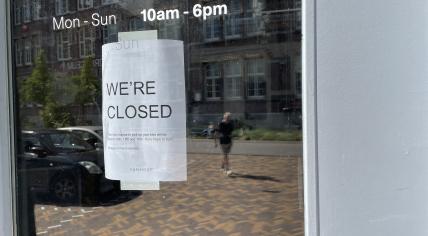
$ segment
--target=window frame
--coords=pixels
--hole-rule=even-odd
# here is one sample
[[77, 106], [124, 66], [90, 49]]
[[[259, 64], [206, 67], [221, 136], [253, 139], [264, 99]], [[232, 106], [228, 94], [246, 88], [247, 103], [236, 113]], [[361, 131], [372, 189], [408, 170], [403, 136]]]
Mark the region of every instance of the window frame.
[[22, 21], [23, 23], [27, 23], [31, 22], [32, 18], [32, 5], [31, 1], [27, 0], [23, 0], [22, 3], [23, 3], [21, 8], [22, 10]]
[[23, 39], [24, 44], [23, 42], [24, 50], [23, 48], [24, 54], [24, 59], [23, 64], [26, 65], [32, 65], [33, 61], [32, 48], [32, 36], [24, 38]]
[[[213, 62], [215, 63], [207, 63], [207, 64], [204, 69], [205, 69], [204, 77], [205, 77], [204, 89], [205, 91], [205, 97], [207, 101], [217, 101], [222, 99], [221, 86], [222, 79], [221, 70], [221, 64], [217, 62]], [[217, 67], [218, 73], [219, 74], [212, 75], [208, 75], [209, 70], [208, 68], [209, 66], [213, 66]], [[220, 83], [218, 91], [217, 92], [216, 86], [218, 81]], [[208, 96], [209, 91], [212, 94], [214, 94], [214, 96]], [[210, 87], [211, 89], [208, 88]], [[218, 97], [217, 95], [218, 92]]]
[[[266, 76], [266, 60], [263, 58], [250, 58], [245, 61], [246, 71], [245, 75], [246, 77], [246, 95], [248, 99], [263, 99], [266, 97], [267, 87], [265, 76]], [[255, 71], [250, 71], [250, 63], [253, 63], [251, 62], [255, 62]], [[262, 65], [262, 72], [258, 71], [259, 64], [256, 62], [260, 62]], [[250, 95], [250, 90], [259, 91], [259, 92], [253, 94], [255, 95]], [[250, 89], [250, 84], [253, 82], [256, 88], [252, 89]], [[262, 82], [263, 83], [264, 81], [264, 89], [259, 87]], [[260, 93], [260, 91], [263, 91], [263, 94]]]
[[[242, 81], [243, 77], [242, 68], [242, 64], [241, 60], [230, 60], [228, 61], [224, 61], [223, 64], [223, 70], [224, 98], [228, 100], [238, 100], [242, 99]], [[237, 65], [239, 72], [239, 74], [235, 74], [233, 73], [229, 74], [228, 71], [227, 66], [233, 65], [231, 64]], [[229, 80], [233, 80], [232, 82], [232, 86], [231, 90], [228, 90], [228, 84]], [[232, 94], [228, 94], [229, 91], [232, 91]], [[233, 93], [234, 89], [236, 93]], [[236, 80], [238, 80], [237, 84]]]
[[[69, 4], [70, 4], [69, 0], [55, 0], [55, 14], [59, 16], [67, 14], [71, 12]], [[61, 6], [65, 6], [66, 8], [64, 9], [60, 9], [63, 11], [58, 11], [60, 10], [59, 8], [60, 4], [59, 6], [60, 1], [62, 3]]]
[[[315, 15], [316, 10], [314, 1], [304, 1], [302, 9], [302, 21], [303, 31], [306, 36], [302, 41], [303, 49], [302, 54], [303, 58], [302, 83], [303, 108], [304, 113], [303, 117], [304, 157], [304, 179], [305, 217], [305, 235], [320, 235], [319, 227], [318, 180], [318, 162], [316, 138], [316, 101], [317, 95], [313, 93], [316, 88], [316, 46], [315, 31], [316, 19]], [[12, 161], [15, 154], [16, 145], [13, 140], [15, 140], [14, 119], [16, 115], [13, 112], [15, 104], [13, 103], [14, 91], [11, 63], [13, 58], [10, 52], [13, 51], [12, 42], [11, 26], [6, 23], [13, 19], [8, 18], [11, 8], [10, 3], [6, 4], [1, 4], [0, 9], [1, 15], [8, 20], [0, 21], [0, 30], [6, 32], [3, 37], [4, 40], [0, 40], [0, 51], [3, 56], [0, 60], [0, 65], [2, 77], [7, 79], [0, 80], [0, 109], [5, 112], [0, 112], [0, 147], [0, 156], [5, 157], [0, 159], [0, 172], [2, 176], [0, 180], [0, 211], [4, 214], [0, 214], [0, 220], [2, 224], [0, 231], [3, 235], [16, 235], [16, 202], [13, 200], [16, 186], [15, 181], [15, 168]], [[15, 26], [21, 24], [20, 20], [18, 24], [13, 18]]]
[[[58, 31], [55, 35], [56, 50], [57, 58], [60, 61], [70, 60], [72, 58], [71, 56], [71, 52], [72, 36], [71, 32], [67, 30], [61, 30], [63, 31]], [[66, 44], [68, 56], [66, 58], [64, 55], [64, 48], [65, 44]], [[62, 40], [64, 39], [64, 34], [66, 34], [68, 40], [66, 41]]]
[[[95, 31], [92, 27], [86, 26], [80, 28], [78, 32], [79, 50], [79, 57], [82, 58], [90, 57], [95, 55]], [[88, 48], [89, 46], [90, 51], [89, 53], [87, 52]], [[86, 44], [89, 42], [89, 45]]]
[[14, 9], [14, 25], [21, 25], [22, 23], [22, 9], [21, 5], [18, 5], [21, 3], [15, 2]]
[[[79, 11], [84, 10], [90, 9], [93, 8], [93, 0], [77, 0], [77, 8]], [[90, 2], [91, 3], [87, 6], [86, 7], [86, 2]], [[82, 8], [81, 5], [84, 5]]]
[[[203, 21], [203, 38], [204, 42], [211, 42], [218, 41], [221, 39], [222, 33], [221, 16], [213, 16]], [[216, 27], [218, 27], [218, 35], [216, 35]], [[208, 26], [209, 28], [209, 34], [207, 34]], [[217, 21], [217, 25], [216, 23]]]
[[[24, 54], [23, 47], [23, 43], [22, 45], [23, 40], [22, 38], [18, 38], [13, 41], [15, 41], [14, 46], [15, 46], [14, 51], [15, 49], [15, 64], [18, 66], [22, 66], [24, 63], [24, 59], [23, 52]], [[19, 56], [16, 56], [17, 55]]]

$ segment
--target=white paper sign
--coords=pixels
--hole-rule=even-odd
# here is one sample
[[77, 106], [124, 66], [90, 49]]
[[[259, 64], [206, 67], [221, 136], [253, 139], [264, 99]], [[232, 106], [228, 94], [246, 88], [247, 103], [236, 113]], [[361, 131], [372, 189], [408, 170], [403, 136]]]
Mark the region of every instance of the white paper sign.
[[103, 124], [105, 165], [106, 177], [110, 179], [130, 181], [183, 181], [187, 179], [186, 151], [186, 120], [183, 42], [174, 40], [139, 40], [107, 44], [102, 47]]
[[[120, 32], [118, 32], [118, 40], [119, 42], [123, 41], [138, 40], [154, 40], [158, 39], [157, 34], [157, 30], [146, 30], [144, 31]], [[132, 181], [133, 182], [127, 181], [120, 181], [120, 184], [121, 190], [160, 190], [160, 185], [159, 181], [154, 181], [150, 182], [146, 181], [138, 181], [140, 182]]]

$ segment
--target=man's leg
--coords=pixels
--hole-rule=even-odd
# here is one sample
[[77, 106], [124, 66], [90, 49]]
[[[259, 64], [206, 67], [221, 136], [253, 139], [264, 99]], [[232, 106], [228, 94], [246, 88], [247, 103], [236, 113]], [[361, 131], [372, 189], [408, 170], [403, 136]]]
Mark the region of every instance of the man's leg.
[[229, 160], [228, 153], [225, 153], [224, 156], [225, 170], [228, 171], [229, 171]]

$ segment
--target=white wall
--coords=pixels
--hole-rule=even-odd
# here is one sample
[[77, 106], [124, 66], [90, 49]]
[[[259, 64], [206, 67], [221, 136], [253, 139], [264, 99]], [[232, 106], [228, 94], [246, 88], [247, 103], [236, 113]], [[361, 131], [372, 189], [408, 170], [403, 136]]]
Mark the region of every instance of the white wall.
[[[305, 35], [316, 44], [307, 48], [305, 62], [310, 64], [315, 59], [316, 66], [307, 68], [308, 81], [306, 95], [307, 108], [314, 108], [306, 111], [318, 119], [313, 123], [306, 124], [317, 128], [307, 138], [312, 146], [306, 146], [306, 159], [309, 164], [318, 164], [319, 186], [319, 235], [328, 236], [378, 236], [428, 235], [428, 0], [408, 0], [404, 1], [392, 0], [316, 0], [316, 37]], [[314, 187], [309, 186], [309, 203], [316, 203], [314, 199]], [[312, 97], [309, 90], [312, 83], [316, 85], [316, 93]], [[308, 25], [306, 33], [312, 29], [310, 19]], [[308, 223], [312, 224], [317, 221], [313, 216]], [[312, 154], [309, 148], [318, 148]], [[307, 117], [306, 122], [312, 121]]]
[[[7, 34], [3, 33], [0, 39], [0, 63], [0, 235], [5, 236], [13, 235], [13, 225], [11, 179], [11, 151], [10, 146], [11, 125], [9, 117], [9, 98], [10, 92], [8, 78], [7, 50], [8, 46]], [[6, 8], [6, 3], [4, 0], [0, 0], [0, 32], [6, 32], [6, 26], [8, 22]]]

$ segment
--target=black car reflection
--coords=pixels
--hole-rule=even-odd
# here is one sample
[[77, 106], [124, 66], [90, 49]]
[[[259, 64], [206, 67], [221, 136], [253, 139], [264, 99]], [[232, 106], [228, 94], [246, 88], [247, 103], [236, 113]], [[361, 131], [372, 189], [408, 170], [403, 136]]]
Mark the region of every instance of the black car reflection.
[[19, 155], [18, 168], [21, 175], [25, 176], [27, 183], [34, 192], [42, 192], [47, 193], [56, 200], [63, 202], [73, 202], [83, 200], [95, 200], [102, 193], [118, 188], [119, 182], [106, 179], [104, 173], [104, 163], [103, 154], [100, 150], [95, 150], [92, 146], [70, 132], [55, 130], [41, 130], [39, 131], [23, 131], [22, 136], [23, 154]]

